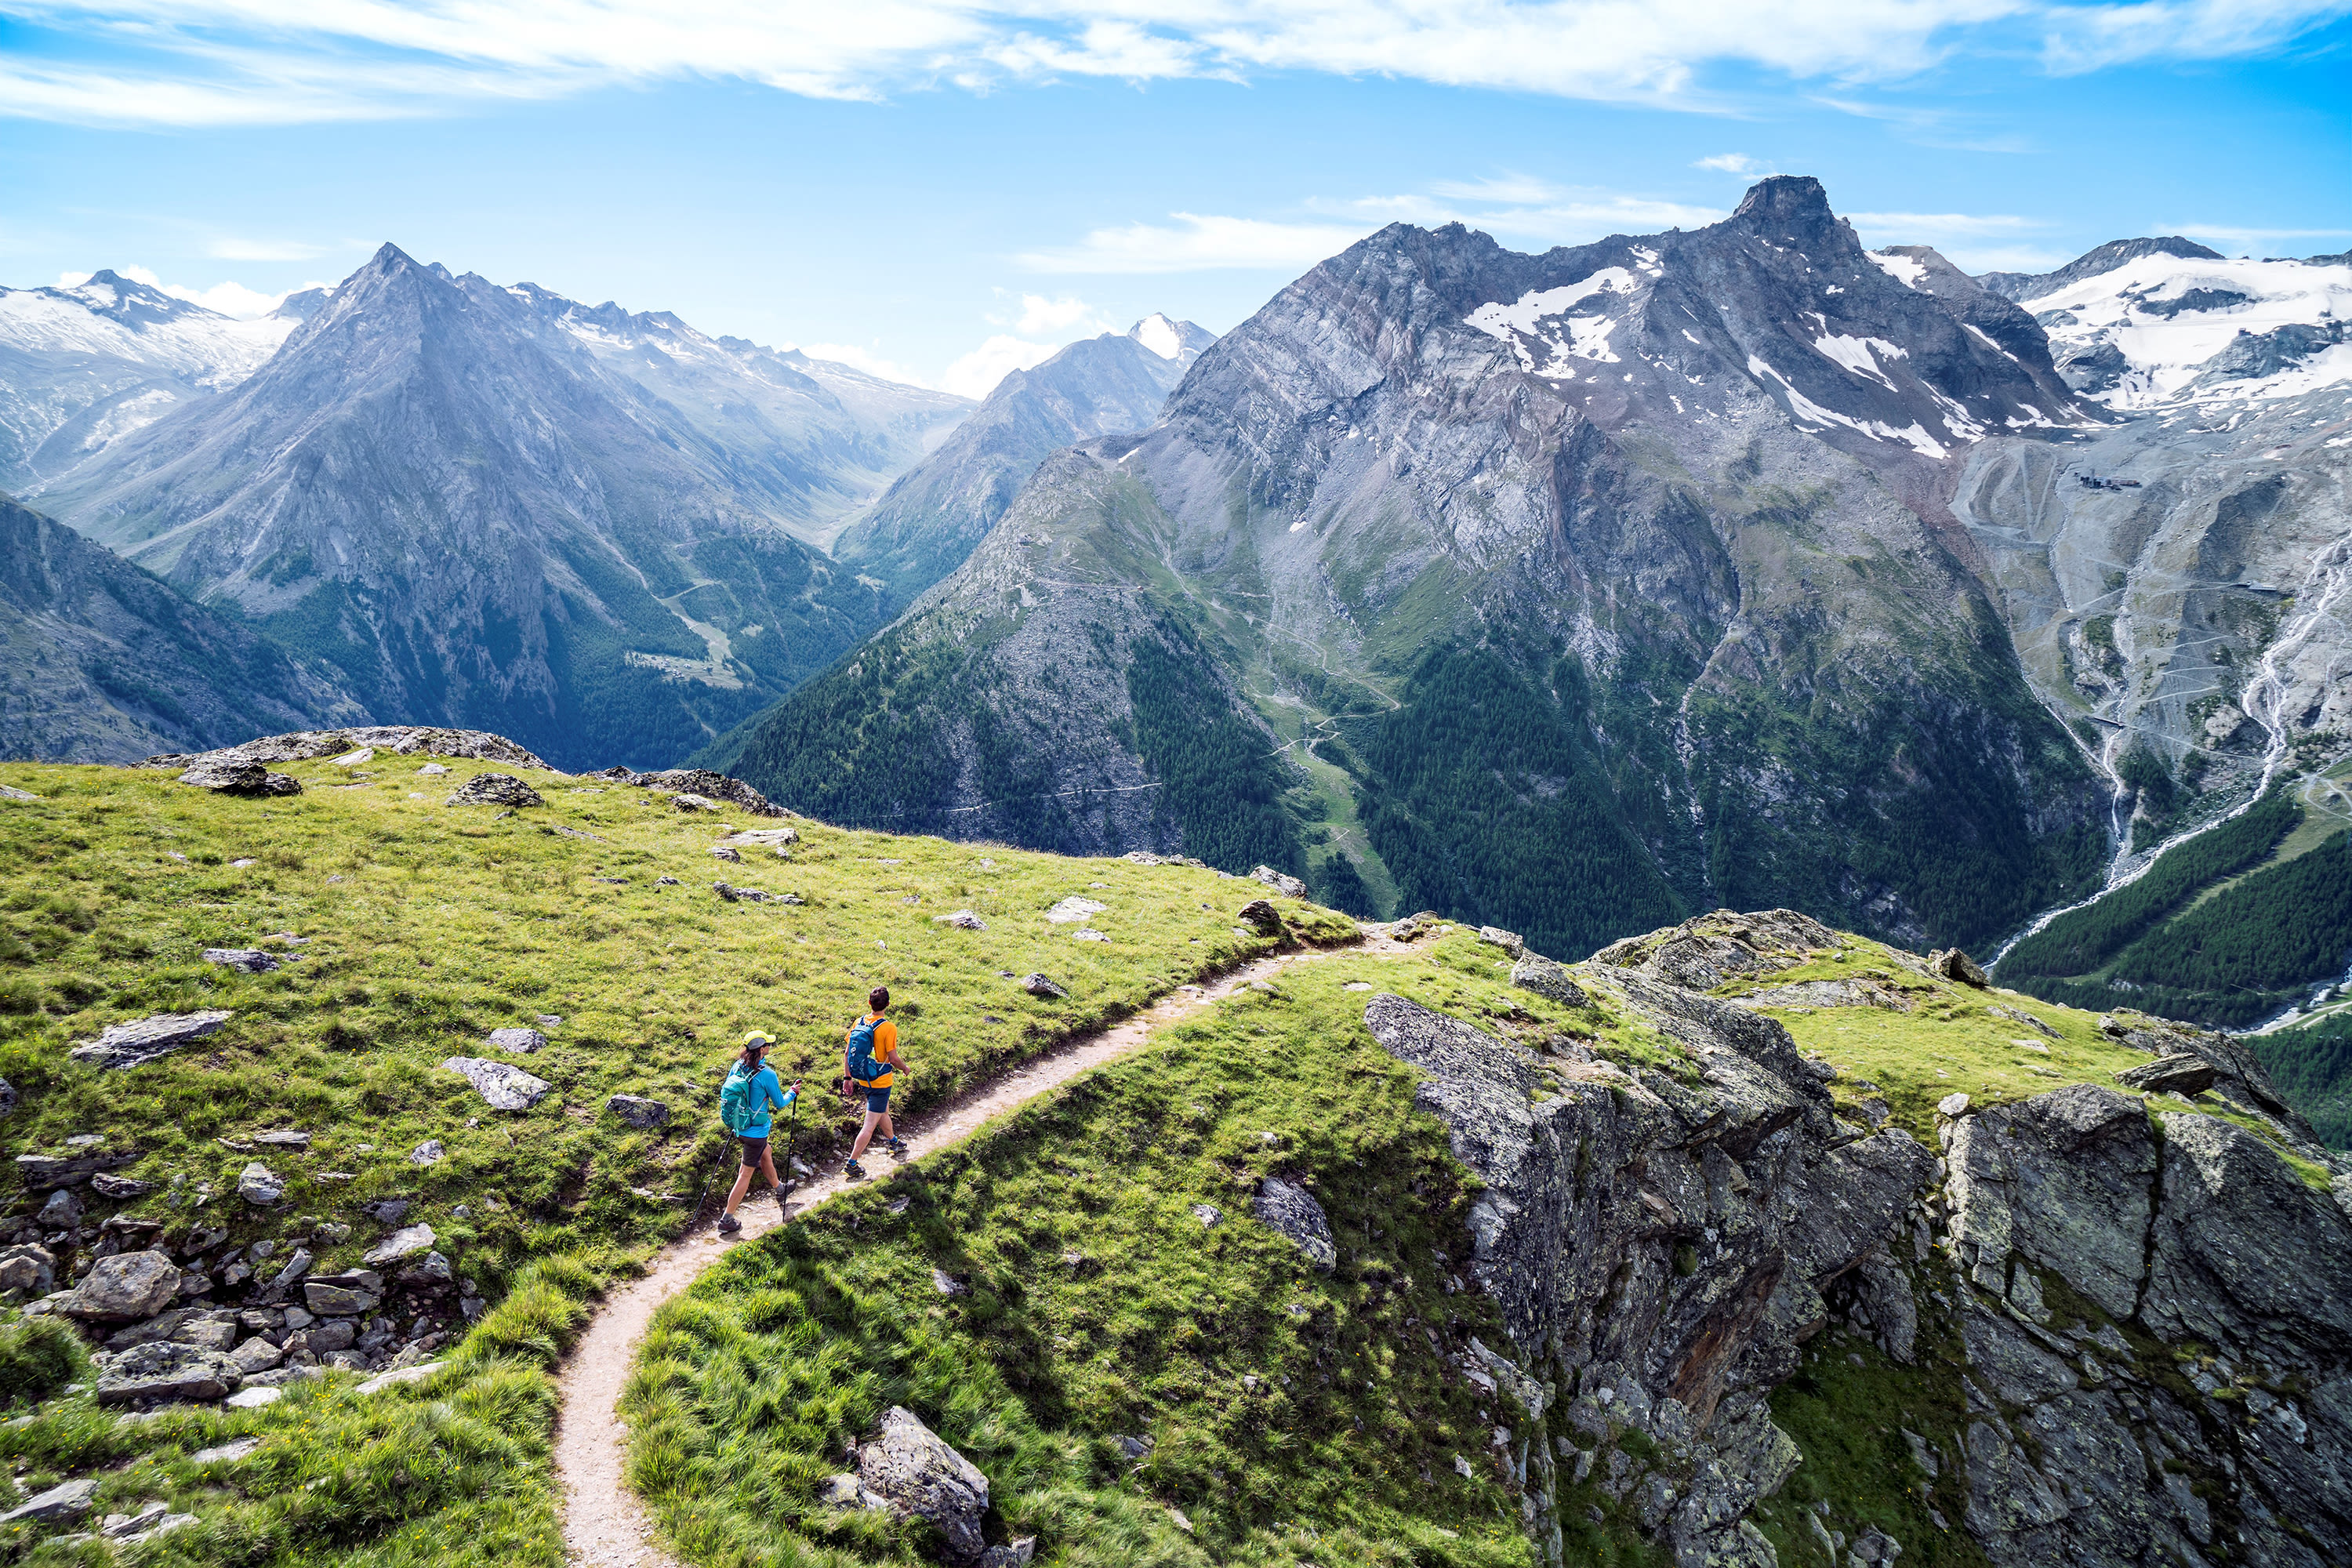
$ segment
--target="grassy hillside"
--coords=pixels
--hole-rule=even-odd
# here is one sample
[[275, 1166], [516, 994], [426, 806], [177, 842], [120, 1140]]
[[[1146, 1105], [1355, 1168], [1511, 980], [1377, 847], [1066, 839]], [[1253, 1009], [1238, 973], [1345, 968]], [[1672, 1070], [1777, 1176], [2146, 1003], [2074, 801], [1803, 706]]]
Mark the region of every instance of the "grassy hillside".
[[1999, 979], [2047, 999], [2093, 1008], [2122, 1005], [2221, 1027], [2249, 1026], [2305, 1000], [2312, 987], [2342, 975], [2352, 960], [2352, 805], [2334, 778], [2283, 780], [2252, 809], [2168, 851], [2136, 880], [2018, 942], [1996, 967]]
[[[428, 758], [387, 756], [350, 774], [326, 763], [290, 764], [306, 793], [266, 801], [215, 797], [155, 772], [9, 764], [0, 782], [36, 798], [0, 798], [0, 1072], [21, 1099], [4, 1121], [11, 1153], [136, 1152], [117, 1173], [154, 1191], [118, 1204], [84, 1188], [79, 1243], [60, 1243], [62, 1284], [100, 1243], [101, 1220], [155, 1221], [172, 1248], [224, 1230], [190, 1266], [218, 1268], [262, 1242], [310, 1247], [320, 1272], [351, 1266], [385, 1229], [362, 1205], [405, 1198], [461, 1275], [493, 1304], [438, 1384], [362, 1401], [310, 1383], [259, 1412], [181, 1407], [135, 1428], [74, 1397], [0, 1435], [20, 1492], [98, 1463], [113, 1464], [100, 1499], [164, 1498], [205, 1521], [152, 1548], [164, 1561], [560, 1562], [545, 1470], [551, 1362], [603, 1281], [682, 1224], [726, 1164], [714, 1089], [743, 1029], [772, 1030], [787, 1074], [837, 1061], [839, 1029], [877, 982], [898, 993], [917, 1107], [1270, 942], [1235, 931], [1234, 910], [1264, 889], [1204, 872], [845, 832], [805, 822], [789, 859], [748, 845], [737, 865], [712, 858], [724, 819], [679, 813], [650, 792], [533, 773], [549, 805], [511, 813], [442, 803], [479, 764], [421, 774]], [[72, 1043], [148, 1014], [217, 1008], [234, 1015], [217, 1033], [145, 1067], [103, 1074], [68, 1057]], [[554, 1086], [530, 1111], [497, 1112], [440, 1061], [489, 1056], [488, 1030], [538, 1026], [550, 1043], [514, 1063]], [[663, 1100], [676, 1113], [667, 1130], [632, 1131], [604, 1108], [617, 1091]], [[238, 1173], [257, 1156], [286, 1182], [285, 1201], [264, 1212], [236, 1197]], [[267, 1437], [261, 1455], [235, 1466], [191, 1467], [184, 1455], [238, 1432]], [[250, 976], [202, 960], [205, 948], [249, 946], [289, 954], [277, 972]], [[1108, 940], [1080, 942], [1040, 911], [1075, 893], [1107, 906], [1083, 923]], [[30, 1218], [46, 1195], [16, 1191], [5, 1212], [15, 1240], [65, 1235]], [[799, 906], [721, 901], [710, 888], [719, 879], [803, 899]], [[289, 1127], [313, 1134], [307, 1151], [253, 1147], [254, 1133]], [[1038, 999], [1000, 972], [1049, 973], [1069, 998]], [[969, 907], [988, 923], [978, 932], [934, 924], [930, 917]], [[429, 1167], [409, 1159], [428, 1140], [445, 1151]]]

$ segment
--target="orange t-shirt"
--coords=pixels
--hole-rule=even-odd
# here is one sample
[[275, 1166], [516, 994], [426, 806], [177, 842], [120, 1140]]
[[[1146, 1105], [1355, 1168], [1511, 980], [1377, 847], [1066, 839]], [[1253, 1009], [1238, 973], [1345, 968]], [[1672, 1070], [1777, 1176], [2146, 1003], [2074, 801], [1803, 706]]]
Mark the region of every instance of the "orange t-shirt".
[[[876, 1021], [874, 1035], [874, 1055], [879, 1064], [896, 1064], [898, 1037], [894, 1024], [882, 1015], [869, 1014], [862, 1016], [859, 1022]], [[885, 1069], [866, 1087], [877, 1089], [893, 1087], [894, 1075], [886, 1065]], [[845, 1047], [855, 1027], [855, 1024], [845, 1031]]]

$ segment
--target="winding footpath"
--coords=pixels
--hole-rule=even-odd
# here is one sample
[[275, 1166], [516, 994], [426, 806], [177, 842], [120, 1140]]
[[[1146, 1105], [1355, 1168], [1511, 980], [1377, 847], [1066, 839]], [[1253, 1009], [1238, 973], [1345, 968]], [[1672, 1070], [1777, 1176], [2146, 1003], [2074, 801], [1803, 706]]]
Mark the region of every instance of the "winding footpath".
[[[654, 1523], [625, 1483], [627, 1429], [616, 1408], [639, 1342], [657, 1309], [687, 1288], [730, 1247], [763, 1236], [854, 1186], [833, 1159], [793, 1189], [782, 1207], [766, 1193], [749, 1197], [739, 1213], [743, 1228], [730, 1237], [703, 1223], [653, 1257], [644, 1276], [607, 1292], [559, 1374], [559, 1405], [553, 1450], [568, 1561], [577, 1568], [679, 1568], [656, 1542]], [[1368, 933], [1365, 942], [1339, 949], [1290, 952], [1247, 963], [1205, 985], [1187, 985], [1116, 1026], [1080, 1036], [920, 1116], [898, 1119], [909, 1160], [927, 1155], [970, 1136], [987, 1122], [1087, 1072], [1140, 1049], [1154, 1033], [1197, 1015], [1255, 981], [1269, 980], [1291, 967], [1341, 954], [1394, 959], [1411, 951], [1383, 933]]]

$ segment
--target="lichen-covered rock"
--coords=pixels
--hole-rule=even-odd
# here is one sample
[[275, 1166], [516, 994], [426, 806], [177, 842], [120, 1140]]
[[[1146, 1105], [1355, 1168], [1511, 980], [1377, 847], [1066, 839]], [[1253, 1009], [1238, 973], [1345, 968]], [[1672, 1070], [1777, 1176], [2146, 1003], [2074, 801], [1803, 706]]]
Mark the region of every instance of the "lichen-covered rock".
[[199, 760], [178, 774], [178, 782], [218, 794], [246, 796], [283, 796], [301, 794], [301, 785], [289, 774], [271, 772], [257, 761], [222, 757]]
[[1337, 1264], [1336, 1242], [1328, 1217], [1320, 1204], [1303, 1187], [1276, 1176], [1265, 1177], [1253, 1199], [1252, 1212], [1260, 1221], [1292, 1242], [1309, 1267], [1318, 1272], [1328, 1274]]
[[1045, 998], [1067, 998], [1067, 991], [1043, 973], [1032, 973], [1022, 981], [1023, 988], [1032, 994]]
[[103, 1406], [141, 1401], [180, 1401], [210, 1402], [223, 1399], [239, 1388], [244, 1375], [233, 1359], [219, 1351], [166, 1341], [143, 1343], [121, 1353], [100, 1372], [95, 1385], [95, 1400]]
[[271, 1207], [283, 1198], [285, 1183], [261, 1163], [257, 1161], [248, 1163], [240, 1173], [237, 1184], [237, 1194], [249, 1205], [257, 1207]]
[[345, 730], [297, 731], [256, 739], [235, 746], [198, 754], [162, 754], [147, 757], [138, 766], [149, 768], [185, 768], [199, 764], [263, 763], [330, 759], [359, 749], [388, 752], [404, 756], [425, 753], [502, 763], [547, 772], [548, 764], [512, 741], [489, 732], [425, 726], [365, 726]]
[[1273, 889], [1286, 897], [1303, 900], [1307, 894], [1307, 886], [1303, 879], [1265, 865], [1257, 865], [1250, 874], [1252, 879]]
[[530, 786], [513, 775], [495, 773], [479, 773], [447, 796], [446, 804], [449, 805], [486, 805], [514, 808], [541, 807], [545, 805], [543, 798]]
[[257, 974], [274, 971], [282, 966], [282, 961], [278, 956], [265, 950], [210, 948], [203, 951], [202, 957], [205, 963], [235, 969], [248, 974]]
[[986, 1477], [908, 1409], [895, 1405], [884, 1413], [877, 1435], [857, 1446], [857, 1479], [864, 1491], [900, 1516], [920, 1519], [938, 1530], [943, 1540], [947, 1562], [958, 1564], [976, 1564], [987, 1548], [981, 1524], [989, 1508], [990, 1489]]
[[430, 1251], [437, 1240], [431, 1225], [421, 1223], [396, 1230], [377, 1241], [364, 1252], [362, 1261], [370, 1268], [382, 1268]]
[[153, 1249], [121, 1253], [97, 1259], [62, 1308], [68, 1315], [93, 1321], [127, 1321], [152, 1317], [168, 1308], [180, 1293], [182, 1270], [167, 1254]]
[[592, 776], [639, 788], [657, 789], [731, 805], [752, 816], [780, 817], [792, 815], [775, 805], [753, 786], [730, 776], [700, 769], [677, 769], [641, 773], [618, 765]]
[[485, 1043], [492, 1048], [516, 1054], [530, 1054], [537, 1051], [548, 1044], [546, 1036], [537, 1029], [526, 1027], [506, 1027], [489, 1031]]

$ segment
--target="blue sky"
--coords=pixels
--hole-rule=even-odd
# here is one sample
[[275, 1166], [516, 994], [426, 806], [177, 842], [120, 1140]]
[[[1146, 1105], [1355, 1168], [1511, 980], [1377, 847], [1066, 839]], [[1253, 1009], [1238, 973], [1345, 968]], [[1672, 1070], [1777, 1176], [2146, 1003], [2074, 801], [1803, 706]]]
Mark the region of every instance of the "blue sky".
[[2070, 5], [2010, 0], [864, 0], [858, 6], [648, 0], [0, 0], [0, 282], [28, 286], [110, 265], [232, 309], [352, 269], [383, 239], [455, 269], [681, 315], [702, 329], [803, 347], [971, 393], [1062, 342], [1160, 309], [1225, 331], [1315, 260], [1387, 221], [1468, 221], [1517, 249], [1712, 221], [1763, 171], [1816, 174], [1871, 243], [1934, 243], [1969, 269], [2043, 268], [2122, 235], [2185, 232], [2233, 254], [2302, 255], [2352, 246], [2352, 0], [2160, 0]]

